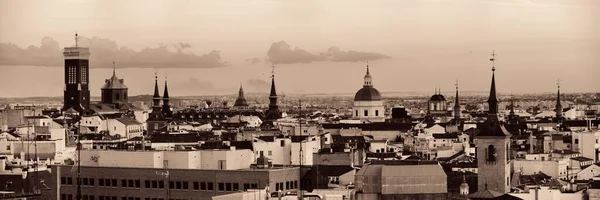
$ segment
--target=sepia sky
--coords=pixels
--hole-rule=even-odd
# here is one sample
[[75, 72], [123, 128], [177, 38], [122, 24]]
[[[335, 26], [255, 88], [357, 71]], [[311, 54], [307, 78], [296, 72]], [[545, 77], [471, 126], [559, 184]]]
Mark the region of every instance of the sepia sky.
[[268, 92], [271, 63], [275, 63], [277, 91], [287, 93], [353, 93], [362, 87], [362, 78], [365, 72], [366, 59], [370, 63], [374, 86], [383, 92], [433, 92], [437, 85], [444, 92], [453, 92], [455, 79], [459, 79], [461, 90], [488, 91], [491, 73], [489, 59], [492, 49], [497, 53], [497, 85], [499, 92], [531, 93], [536, 92], [555, 92], [557, 78], [560, 78], [563, 92], [600, 92], [600, 2], [596, 0], [383, 0], [366, 1], [344, 0], [296, 1], [275, 0], [173, 1], [64, 0], [60, 1], [43, 0], [39, 1], [6, 0], [0, 2], [0, 97], [61, 96], [63, 87], [62, 61], [61, 48], [75, 45], [74, 36], [76, 30], [82, 38], [79, 44], [91, 47], [91, 95], [99, 96], [101, 85], [112, 74], [112, 61], [116, 61], [117, 75], [125, 80], [131, 95], [148, 94], [152, 93], [154, 68], [158, 68], [161, 84], [167, 75], [172, 96], [222, 94], [235, 94], [241, 83], [247, 92]]

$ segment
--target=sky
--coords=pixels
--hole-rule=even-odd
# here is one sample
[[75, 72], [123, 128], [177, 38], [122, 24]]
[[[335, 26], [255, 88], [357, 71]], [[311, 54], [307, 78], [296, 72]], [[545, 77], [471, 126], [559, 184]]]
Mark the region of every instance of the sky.
[[271, 69], [274, 65], [278, 93], [355, 93], [362, 85], [368, 59], [374, 86], [381, 92], [433, 92], [437, 86], [444, 92], [452, 93], [457, 78], [462, 91], [488, 91], [491, 77], [490, 53], [496, 52], [496, 79], [498, 92], [531, 93], [554, 92], [559, 78], [562, 92], [600, 92], [600, 17], [600, 2], [593, 0], [380, 0], [367, 1], [349, 0], [294, 1], [274, 0], [225, 0], [221, 1], [153, 0], [72, 0], [52, 1], [0, 0], [0, 97], [62, 96], [63, 82], [63, 66], [62, 48], [75, 45], [74, 33], [79, 35], [78, 45], [90, 47], [90, 87], [93, 96], [99, 96], [104, 80], [110, 78], [114, 66], [118, 77], [124, 79], [131, 96], [153, 93], [154, 73], [158, 72], [160, 83], [168, 79], [170, 96], [179, 96], [236, 94], [241, 83], [247, 92], [269, 92]]

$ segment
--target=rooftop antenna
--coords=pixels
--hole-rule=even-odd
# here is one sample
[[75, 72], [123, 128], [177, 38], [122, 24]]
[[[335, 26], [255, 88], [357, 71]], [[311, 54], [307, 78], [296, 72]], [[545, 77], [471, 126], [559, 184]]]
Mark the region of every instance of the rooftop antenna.
[[75, 47], [78, 47], [78, 34], [76, 30], [75, 39], [75, 43], [76, 41]]

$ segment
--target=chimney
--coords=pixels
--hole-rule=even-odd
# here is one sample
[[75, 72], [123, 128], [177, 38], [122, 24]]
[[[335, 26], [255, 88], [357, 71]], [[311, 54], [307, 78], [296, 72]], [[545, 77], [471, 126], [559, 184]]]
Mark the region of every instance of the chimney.
[[529, 154], [533, 154], [534, 149], [533, 146], [534, 141], [533, 140], [533, 135], [531, 131], [530, 133], [529, 140], [530, 146], [529, 150]]

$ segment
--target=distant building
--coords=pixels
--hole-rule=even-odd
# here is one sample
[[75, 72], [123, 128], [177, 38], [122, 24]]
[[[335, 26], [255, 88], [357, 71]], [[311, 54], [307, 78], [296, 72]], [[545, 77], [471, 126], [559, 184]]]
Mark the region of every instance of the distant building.
[[385, 109], [383, 103], [382, 97], [380, 93], [377, 89], [373, 87], [372, 78], [369, 71], [369, 67], [367, 64], [367, 69], [366, 73], [364, 77], [364, 83], [363, 88], [357, 91], [354, 98], [353, 111], [353, 119], [357, 119], [362, 121], [373, 122], [385, 122]]
[[147, 134], [151, 135], [154, 134], [166, 134], [168, 129], [168, 123], [166, 119], [163, 114], [162, 109], [160, 104], [161, 98], [159, 94], [158, 83], [158, 79], [156, 75], [155, 78], [155, 85], [154, 90], [152, 110], [146, 122], [147, 126], [146, 131], [147, 129]]
[[239, 94], [238, 92], [238, 97], [235, 102], [233, 107], [236, 108], [246, 108], [250, 105], [247, 102], [247, 101], [244, 96], [244, 91], [242, 85], [240, 85]]

